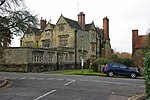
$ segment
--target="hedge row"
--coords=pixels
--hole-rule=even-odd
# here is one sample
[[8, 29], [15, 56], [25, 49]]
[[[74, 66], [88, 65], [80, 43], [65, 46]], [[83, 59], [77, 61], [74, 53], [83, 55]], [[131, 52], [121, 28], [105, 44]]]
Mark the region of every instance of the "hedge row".
[[150, 100], [150, 52], [146, 54], [144, 61], [144, 71], [145, 79], [146, 91], [145, 90], [148, 100]]

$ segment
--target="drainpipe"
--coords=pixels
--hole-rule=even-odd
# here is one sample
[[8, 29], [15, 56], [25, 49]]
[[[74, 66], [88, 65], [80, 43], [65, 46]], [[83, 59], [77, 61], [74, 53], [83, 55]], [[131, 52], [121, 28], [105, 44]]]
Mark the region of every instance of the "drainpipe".
[[37, 43], [37, 49], [38, 47], [38, 40], [36, 41]]
[[75, 69], [77, 69], [77, 30], [75, 30]]

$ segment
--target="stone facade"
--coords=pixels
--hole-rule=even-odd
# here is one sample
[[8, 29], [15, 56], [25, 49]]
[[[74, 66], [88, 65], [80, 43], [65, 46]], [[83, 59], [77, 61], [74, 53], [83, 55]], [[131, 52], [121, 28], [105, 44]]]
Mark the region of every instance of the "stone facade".
[[20, 48], [11, 48], [5, 49], [5, 52], [7, 52], [5, 56], [5, 63], [10, 64], [26, 65], [26, 67], [28, 67], [23, 70], [29, 71], [33, 71], [36, 69], [35, 66], [38, 68], [39, 67], [44, 68], [42, 69], [47, 70], [51, 69], [52, 70], [76, 68], [81, 65], [81, 59], [85, 60], [84, 61], [84, 65], [88, 59], [93, 60], [100, 57], [110, 58], [111, 56], [111, 47], [109, 35], [109, 19], [106, 17], [103, 19], [104, 29], [100, 29], [96, 27], [95, 26], [94, 22], [93, 22], [89, 24], [85, 24], [85, 14], [81, 11], [78, 15], [78, 21], [73, 20], [65, 17], [62, 14], [55, 25], [50, 23], [45, 20], [41, 19], [41, 27], [40, 29], [36, 28], [30, 27], [28, 29], [21, 39], [20, 42]]

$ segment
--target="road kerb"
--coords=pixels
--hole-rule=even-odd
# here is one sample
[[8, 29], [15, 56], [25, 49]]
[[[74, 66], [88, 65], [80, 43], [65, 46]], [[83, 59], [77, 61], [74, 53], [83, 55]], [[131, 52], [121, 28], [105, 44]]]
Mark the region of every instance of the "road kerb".
[[1, 85], [0, 83], [0, 88], [6, 87], [9, 83], [10, 84], [12, 83], [7, 79], [5, 80], [4, 81]]
[[129, 100], [146, 100], [146, 95], [144, 94], [141, 94], [133, 96], [129, 98], [127, 99]]

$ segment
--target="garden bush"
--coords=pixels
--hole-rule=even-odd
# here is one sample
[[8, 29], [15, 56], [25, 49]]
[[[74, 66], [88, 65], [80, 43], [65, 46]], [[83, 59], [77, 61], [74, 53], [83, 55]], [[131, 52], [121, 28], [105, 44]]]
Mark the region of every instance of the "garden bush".
[[150, 52], [146, 54], [144, 61], [144, 72], [145, 80], [146, 90], [145, 90], [148, 100], [150, 100]]
[[98, 72], [98, 69], [101, 69], [97, 67], [101, 67], [101, 66], [106, 64], [107, 63], [112, 62], [108, 59], [104, 58], [97, 58], [99, 59], [94, 60], [92, 64], [92, 70], [96, 72]]
[[131, 60], [130, 58], [116, 58], [112, 60], [112, 61], [116, 63], [120, 63], [126, 65], [127, 66], [131, 66], [132, 61]]

